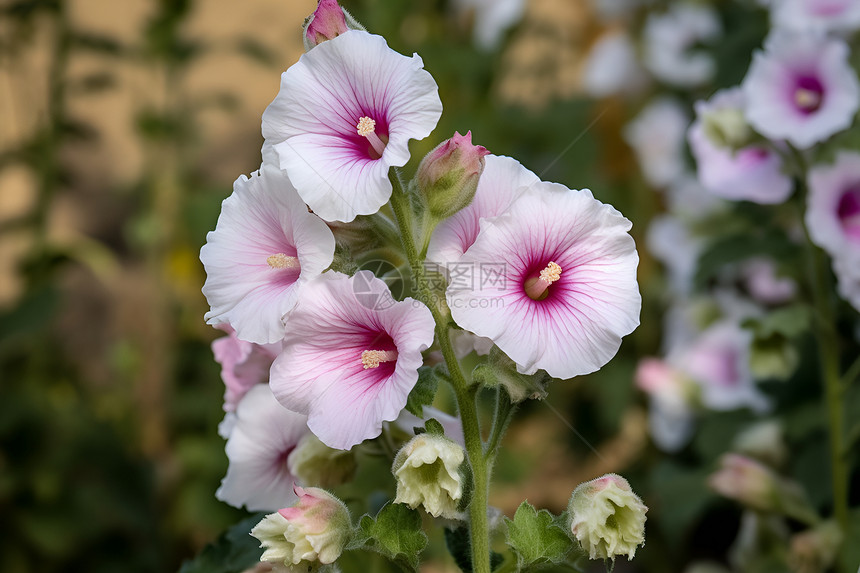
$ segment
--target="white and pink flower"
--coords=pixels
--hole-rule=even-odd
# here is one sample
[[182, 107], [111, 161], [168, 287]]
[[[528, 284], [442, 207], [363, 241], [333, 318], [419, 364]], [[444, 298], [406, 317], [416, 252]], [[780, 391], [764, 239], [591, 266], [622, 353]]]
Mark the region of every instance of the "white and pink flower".
[[432, 344], [434, 336], [434, 321], [430, 311], [422, 304], [410, 298], [398, 302], [393, 299], [385, 283], [367, 271], [361, 271], [352, 277], [332, 272], [326, 273], [309, 285], [290, 317], [290, 328], [284, 339], [282, 351], [272, 366], [270, 384], [278, 400], [289, 409], [307, 415], [309, 428], [329, 447], [346, 450], [364, 440], [380, 435], [383, 421], [394, 421], [405, 406], [408, 394], [417, 381], [419, 368], [423, 363], [422, 352]]
[[855, 72], [848, 61], [849, 47], [843, 40], [828, 37], [812, 32], [794, 32], [777, 29], [765, 40], [765, 50], [754, 54], [753, 61], [742, 86], [746, 104], [746, 116], [749, 122], [759, 133], [772, 140], [786, 140], [799, 148], [806, 149], [838, 132], [850, 127], [860, 104], [860, 86]]
[[839, 152], [834, 165], [819, 165], [810, 170], [808, 180], [809, 190], [805, 220], [811, 239], [834, 258], [849, 260], [860, 265], [860, 153], [852, 152]]
[[773, 27], [797, 30], [806, 30], [831, 31], [841, 33], [846, 33], [860, 29], [860, 4], [855, 0], [781, 0], [773, 3], [771, 9]]
[[474, 242], [480, 230], [482, 220], [496, 217], [509, 208], [514, 201], [539, 182], [539, 178], [513, 158], [501, 156], [489, 155], [484, 158], [485, 163], [474, 198], [469, 205], [441, 223], [435, 229], [428, 246], [427, 259], [436, 263], [444, 270], [457, 263], [462, 255]]
[[351, 222], [357, 215], [373, 214], [388, 201], [393, 187], [388, 177], [390, 167], [404, 166], [410, 158], [408, 143], [409, 139], [422, 139], [430, 134], [441, 116], [442, 108], [436, 84], [417, 54], [410, 58], [391, 50], [382, 37], [357, 30], [350, 30], [320, 44], [302, 56], [299, 61], [282, 74], [280, 92], [263, 114], [262, 131], [268, 145], [272, 146], [280, 168], [285, 170], [300, 196], [316, 214], [327, 221]]
[[274, 170], [263, 169], [249, 178], [242, 175], [235, 181], [233, 194], [225, 200], [215, 230], [207, 235], [207, 243], [202, 247], [199, 255], [208, 276], [202, 290], [211, 307], [205, 316], [207, 323], [213, 325], [230, 324], [239, 339], [260, 344], [275, 343], [284, 335], [283, 317], [295, 305], [301, 286], [311, 278], [321, 273], [332, 263], [335, 245], [334, 237], [323, 221], [309, 212], [285, 176]]
[[[743, 116], [744, 96], [739, 88], [717, 92], [708, 102], [700, 101], [695, 106], [697, 116], [688, 133], [688, 138], [692, 153], [697, 162], [699, 180], [706, 189], [718, 196], [732, 200], [746, 200], [764, 204], [783, 203], [793, 190], [792, 179], [782, 172], [782, 160], [774, 150], [762, 144], [744, 144], [745, 133], [750, 131]], [[739, 148], [733, 148], [732, 143], [740, 144]]]
[[637, 255], [633, 239], [628, 233], [631, 223], [612, 207], [595, 200], [589, 190], [572, 191], [558, 184], [539, 182], [530, 192], [516, 200], [504, 214], [492, 220], [485, 220], [475, 241], [460, 259], [460, 263], [481, 270], [493, 266], [492, 280], [480, 280], [465, 284], [451, 279], [447, 292], [452, 317], [459, 326], [491, 340], [517, 364], [520, 372], [531, 374], [542, 368], [554, 377], [563, 379], [596, 371], [612, 358], [620, 346], [622, 338], [637, 327], [641, 301], [636, 280]]
[[244, 506], [250, 511], [274, 511], [296, 500], [293, 490], [295, 478], [290, 474], [287, 461], [290, 454], [308, 430], [306, 417], [288, 410], [278, 403], [268, 385], [258, 384], [249, 390], [237, 406], [235, 424], [226, 443], [226, 452], [229, 462], [227, 473], [216, 493], [218, 499], [236, 507]]

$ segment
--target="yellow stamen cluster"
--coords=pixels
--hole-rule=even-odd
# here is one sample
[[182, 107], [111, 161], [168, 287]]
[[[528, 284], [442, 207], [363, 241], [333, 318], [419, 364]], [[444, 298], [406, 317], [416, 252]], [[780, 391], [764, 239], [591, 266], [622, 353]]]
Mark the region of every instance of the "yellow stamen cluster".
[[357, 125], [357, 131], [358, 135], [365, 137], [375, 132], [376, 122], [372, 119], [365, 116], [361, 117]]
[[381, 363], [396, 360], [397, 356], [397, 351], [364, 350], [361, 355], [361, 361], [364, 369], [375, 368], [379, 367]]
[[269, 256], [267, 259], [267, 263], [271, 269], [280, 269], [297, 268], [299, 265], [298, 259], [287, 255], [283, 253], [277, 253]]
[[551, 261], [548, 264], [546, 268], [540, 271], [540, 278], [547, 283], [550, 284], [559, 280], [562, 272], [561, 266], [556, 263]]

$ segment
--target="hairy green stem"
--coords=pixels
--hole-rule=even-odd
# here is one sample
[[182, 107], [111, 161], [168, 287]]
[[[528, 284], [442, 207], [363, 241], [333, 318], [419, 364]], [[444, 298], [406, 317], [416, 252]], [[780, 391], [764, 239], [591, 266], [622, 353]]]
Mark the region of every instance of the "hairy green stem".
[[440, 311], [440, 304], [434, 297], [427, 282], [423, 259], [416, 248], [413, 226], [413, 215], [409, 197], [406, 193], [399, 175], [396, 171], [391, 178], [394, 189], [391, 198], [391, 204], [401, 236], [401, 240], [412, 270], [412, 276], [416, 295], [430, 310], [434, 318], [436, 337], [449, 372], [450, 378], [455, 394], [462, 424], [467, 455], [474, 481], [474, 489], [469, 507], [472, 569], [475, 573], [490, 573], [490, 560], [489, 533], [487, 513], [488, 505], [489, 474], [484, 452], [477, 410], [475, 390], [469, 388], [453, 348], [449, 334], [449, 318]]
[[[800, 218], [806, 232], [807, 255], [811, 281], [811, 287], [816, 313], [815, 322], [815, 332], [819, 350], [819, 360], [825, 393], [825, 404], [828, 414], [828, 422], [833, 498], [834, 516], [843, 532], [848, 532], [848, 469], [845, 461], [844, 450], [845, 432], [844, 411], [842, 403], [842, 379], [840, 372], [839, 340], [835, 327], [835, 320], [830, 293], [831, 287], [824, 253], [812, 242], [801, 211]], [[799, 201], [804, 201], [808, 191], [806, 186], [807, 166], [805, 157], [796, 148], [790, 147], [799, 172]]]

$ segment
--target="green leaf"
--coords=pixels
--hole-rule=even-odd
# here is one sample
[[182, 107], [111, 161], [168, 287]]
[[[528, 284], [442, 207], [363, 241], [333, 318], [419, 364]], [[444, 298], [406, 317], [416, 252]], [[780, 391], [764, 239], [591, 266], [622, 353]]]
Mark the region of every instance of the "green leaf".
[[778, 335], [788, 338], [795, 338], [810, 329], [812, 316], [811, 309], [806, 305], [799, 304], [773, 310], [761, 317], [747, 319], [743, 324], [743, 328], [750, 328], [758, 338], [763, 339]]
[[557, 523], [554, 516], [547, 510], [538, 511], [525, 500], [517, 509], [513, 521], [506, 517], [507, 531], [507, 542], [518, 558], [518, 563], [520, 568], [532, 565], [547, 564], [556, 564], [564, 561], [573, 544], [565, 531]]
[[423, 419], [423, 406], [432, 404], [436, 394], [439, 378], [434, 368], [423, 366], [418, 369], [419, 374], [418, 381], [409, 394], [407, 400], [406, 409], [411, 413]]
[[266, 514], [260, 513], [242, 521], [226, 531], [214, 542], [206, 546], [199, 555], [192, 560], [184, 562], [179, 573], [240, 573], [252, 567], [258, 563], [263, 552], [258, 540], [250, 535], [250, 531]]
[[421, 528], [421, 518], [418, 512], [402, 504], [388, 503], [381, 509], [375, 519], [365, 514], [360, 521], [355, 536], [347, 548], [348, 550], [367, 549], [375, 551], [410, 570], [417, 570], [419, 562], [418, 556], [428, 544], [428, 538]]

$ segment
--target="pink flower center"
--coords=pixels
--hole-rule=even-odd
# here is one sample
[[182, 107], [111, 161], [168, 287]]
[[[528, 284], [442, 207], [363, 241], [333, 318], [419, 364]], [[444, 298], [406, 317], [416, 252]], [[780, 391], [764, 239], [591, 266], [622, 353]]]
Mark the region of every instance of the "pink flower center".
[[294, 269], [299, 268], [299, 260], [295, 257], [289, 256], [284, 253], [276, 253], [270, 256], [265, 260], [271, 269], [279, 270], [286, 269]]
[[524, 288], [527, 295], [534, 300], [544, 300], [549, 294], [549, 286], [560, 279], [562, 271], [561, 266], [551, 260], [546, 267], [540, 271], [539, 275], [530, 277], [524, 282]]
[[853, 241], [860, 242], [860, 185], [857, 185], [844, 192], [839, 201], [837, 209], [837, 213], [839, 221], [844, 233]]
[[359, 119], [356, 127], [358, 135], [359, 135], [367, 139], [376, 155], [371, 154], [373, 159], [377, 159], [382, 156], [386, 145], [376, 132], [376, 121], [370, 117], [364, 116]]
[[795, 81], [794, 99], [794, 103], [798, 110], [807, 115], [815, 112], [821, 107], [824, 97], [824, 87], [818, 79], [812, 76], [801, 76]]
[[361, 361], [364, 369], [374, 368], [378, 368], [381, 363], [396, 361], [398, 354], [396, 350], [364, 350], [361, 355]]

